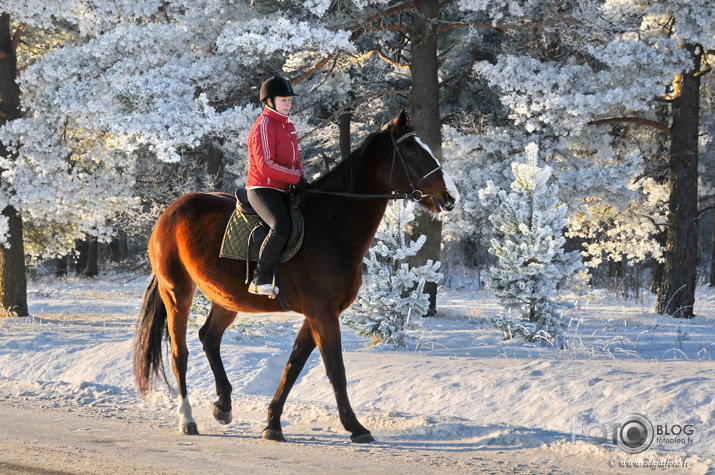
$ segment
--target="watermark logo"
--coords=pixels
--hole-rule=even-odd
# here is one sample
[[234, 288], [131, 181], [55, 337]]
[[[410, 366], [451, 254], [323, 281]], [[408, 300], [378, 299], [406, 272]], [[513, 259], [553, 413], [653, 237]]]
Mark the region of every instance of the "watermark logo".
[[616, 435], [615, 441], [619, 448], [628, 453], [633, 454], [638, 454], [648, 449], [651, 445], [653, 441], [655, 433], [653, 425], [646, 417], [639, 414], [631, 414], [621, 419]]
[[585, 436], [587, 441], [595, 445], [601, 445], [610, 440], [622, 450], [629, 454], [638, 454], [647, 450], [655, 442], [661, 444], [672, 444], [685, 445], [693, 442], [692, 436], [696, 430], [692, 424], [654, 424], [646, 417], [640, 414], [632, 413], [614, 422], [605, 424], [597, 423], [592, 424], [572, 425], [572, 443], [576, 443], [577, 435]]

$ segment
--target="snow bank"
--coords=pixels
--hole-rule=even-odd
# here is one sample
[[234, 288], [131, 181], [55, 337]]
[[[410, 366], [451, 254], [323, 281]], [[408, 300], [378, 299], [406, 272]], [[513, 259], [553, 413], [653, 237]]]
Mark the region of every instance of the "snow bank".
[[[598, 445], [598, 433], [631, 414], [642, 414], [652, 423], [654, 431], [681, 431], [687, 427], [688, 437], [656, 435], [645, 456], [689, 458], [701, 467], [715, 467], [712, 457], [715, 452], [715, 361], [715, 299], [710, 289], [700, 289], [696, 318], [685, 322], [654, 315], [651, 301], [642, 304], [617, 300], [602, 294], [584, 308], [572, 311], [567, 349], [547, 349], [515, 341], [505, 343], [487, 321], [498, 309], [494, 299], [483, 292], [446, 290], [440, 296], [441, 317], [425, 319], [424, 328], [413, 333], [415, 343], [407, 350], [394, 350], [390, 347], [365, 347], [365, 342], [347, 329], [343, 334], [350, 398], [359, 418], [379, 439], [408, 444], [426, 440], [471, 451], [496, 447], [550, 447], [555, 451], [606, 458], [610, 455], [628, 455], [608, 441]], [[0, 320], [0, 402], [12, 404], [25, 400], [67, 410], [88, 410], [102, 417], [142, 417], [173, 424], [173, 400], [161, 391], [144, 400], [138, 396], [132, 376], [132, 342], [135, 318], [146, 279], [118, 275], [97, 280], [67, 280], [31, 282], [29, 303], [32, 317]], [[240, 315], [225, 336], [222, 348], [226, 369], [234, 388], [235, 426], [256, 435], [262, 429], [266, 407], [277, 385], [294, 338], [302, 320], [299, 315], [290, 313], [270, 315]], [[286, 405], [283, 425], [309, 431], [341, 432], [331, 388], [317, 351], [309, 360]], [[215, 397], [214, 381], [195, 332], [190, 335], [189, 392], [200, 427], [220, 427], [210, 417], [210, 406]]]

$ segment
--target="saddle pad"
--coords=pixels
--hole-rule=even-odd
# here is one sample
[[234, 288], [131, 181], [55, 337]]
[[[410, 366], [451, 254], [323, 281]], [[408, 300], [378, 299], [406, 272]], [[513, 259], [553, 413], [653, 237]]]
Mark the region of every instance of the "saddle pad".
[[[269, 228], [262, 221], [258, 215], [247, 215], [236, 209], [232, 214], [225, 231], [220, 251], [220, 257], [252, 261], [257, 261], [261, 245], [268, 233]], [[302, 216], [297, 210], [291, 209], [291, 217], [293, 228], [285, 249], [280, 257], [279, 262], [286, 262], [294, 256], [302, 245], [304, 232]]]

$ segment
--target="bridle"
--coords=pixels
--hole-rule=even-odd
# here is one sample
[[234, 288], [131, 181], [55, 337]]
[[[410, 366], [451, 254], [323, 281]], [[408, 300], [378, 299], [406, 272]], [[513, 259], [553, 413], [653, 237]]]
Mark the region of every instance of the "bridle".
[[408, 132], [396, 139], [390, 130], [390, 135], [393, 145], [393, 157], [389, 180], [388, 182], [390, 187], [394, 189], [392, 185], [392, 180], [396, 159], [398, 156], [408, 182], [412, 190], [410, 196], [416, 201], [420, 201], [427, 195], [419, 189], [420, 184], [428, 177], [437, 171], [442, 170], [442, 166], [438, 164], [435, 168], [421, 177], [414, 184], [410, 175], [417, 177], [419, 176], [405, 159], [399, 148], [399, 144], [406, 139], [417, 136], [416, 132]]
[[415, 182], [411, 178], [419, 176], [409, 164], [404, 157], [398, 145], [403, 141], [412, 137], [417, 137], [416, 132], [408, 132], [396, 139], [391, 129], [390, 136], [393, 147], [393, 155], [388, 184], [393, 190], [392, 180], [396, 162], [398, 158], [406, 177], [412, 191], [409, 193], [400, 193], [396, 192], [387, 194], [367, 194], [340, 192], [318, 190], [310, 188], [303, 190], [310, 193], [326, 194], [346, 197], [365, 198], [411, 199], [418, 202], [429, 195], [419, 190], [420, 184], [428, 177], [437, 171], [442, 170], [442, 166], [438, 164], [437, 167], [424, 175]]

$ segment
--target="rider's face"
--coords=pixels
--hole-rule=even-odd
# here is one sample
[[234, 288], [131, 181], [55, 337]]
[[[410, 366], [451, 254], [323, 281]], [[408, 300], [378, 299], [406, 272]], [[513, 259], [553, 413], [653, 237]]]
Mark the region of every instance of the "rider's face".
[[[288, 96], [276, 96], [273, 101], [273, 106], [276, 111], [284, 115], [289, 115], [292, 104], [292, 97]], [[269, 106], [271, 101], [269, 98]]]

